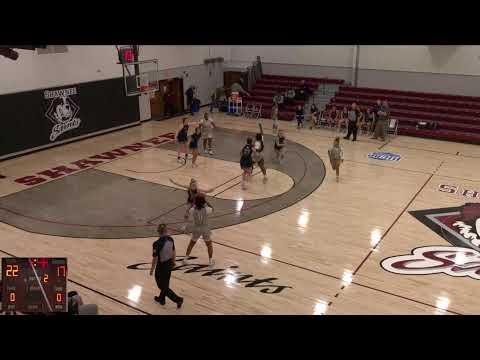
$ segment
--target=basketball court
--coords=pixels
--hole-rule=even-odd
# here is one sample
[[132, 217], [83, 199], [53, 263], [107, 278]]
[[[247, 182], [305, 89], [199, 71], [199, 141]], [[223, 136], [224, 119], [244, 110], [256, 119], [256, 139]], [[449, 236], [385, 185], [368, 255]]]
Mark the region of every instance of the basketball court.
[[[8, 175], [0, 187], [0, 251], [2, 256], [68, 257], [68, 290], [77, 290], [86, 302], [98, 304], [100, 314], [154, 315], [195, 314], [443, 314], [476, 314], [480, 308], [475, 300], [479, 297], [480, 251], [475, 235], [467, 236], [480, 212], [474, 205], [480, 203], [480, 149], [474, 145], [398, 136], [382, 143], [362, 134], [357, 142], [342, 140], [345, 158], [337, 184], [326, 153], [338, 133], [328, 129], [296, 130], [294, 123], [279, 122], [288, 139], [285, 161], [280, 164], [273, 161], [272, 120], [263, 120], [268, 181], [264, 184], [257, 168], [248, 190], [241, 190], [241, 170], [238, 163], [240, 150], [248, 136], [253, 136], [259, 130], [256, 120], [213, 113], [217, 127], [213, 155], [200, 154], [197, 168], [177, 162], [174, 136], [182, 118], [148, 122], [138, 126], [38, 152], [2, 162], [2, 173]], [[181, 262], [190, 238], [183, 232], [186, 192], [169, 181], [188, 183], [191, 177], [198, 179], [201, 188], [215, 188], [207, 197], [216, 210], [211, 217], [216, 265], [209, 269], [206, 249], [201, 240], [192, 252], [193, 259], [185, 266]], [[171, 287], [186, 301], [179, 311], [172, 302], [162, 307], [152, 299], [158, 292], [154, 278], [149, 275], [152, 245], [156, 238], [156, 225], [166, 222], [174, 235], [177, 252], [177, 266], [172, 275]], [[194, 118], [200, 120], [203, 111]]]

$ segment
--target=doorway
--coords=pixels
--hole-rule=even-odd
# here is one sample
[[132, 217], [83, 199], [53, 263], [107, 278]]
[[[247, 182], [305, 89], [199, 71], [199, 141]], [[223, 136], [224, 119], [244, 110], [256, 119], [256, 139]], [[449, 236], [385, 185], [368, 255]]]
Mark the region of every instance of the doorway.
[[159, 80], [159, 89], [151, 99], [150, 98], [152, 120], [162, 120], [183, 114], [184, 112], [184, 103], [183, 80], [182, 78], [174, 78], [170, 79]]

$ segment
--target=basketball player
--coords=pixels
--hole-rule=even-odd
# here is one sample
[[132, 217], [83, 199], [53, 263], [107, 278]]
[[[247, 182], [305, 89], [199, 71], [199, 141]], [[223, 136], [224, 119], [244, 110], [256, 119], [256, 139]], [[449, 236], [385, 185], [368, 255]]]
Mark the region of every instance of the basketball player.
[[252, 175], [253, 167], [253, 161], [252, 157], [253, 153], [253, 140], [249, 137], [246, 144], [241, 151], [240, 166], [243, 171], [242, 178], [242, 189], [245, 190], [247, 189], [246, 182], [250, 180]]
[[300, 105], [298, 105], [296, 110], [295, 117], [297, 121], [297, 129], [299, 130], [304, 127], [303, 123], [304, 119], [304, 110], [302, 106]]
[[203, 135], [203, 145], [204, 153], [208, 153], [207, 152], [211, 155], [213, 155], [212, 145], [213, 141], [213, 129], [217, 127], [216, 126], [212, 118], [208, 113], [204, 113], [204, 116], [200, 122], [202, 137]]
[[212, 266], [214, 265], [213, 254], [213, 246], [211, 238], [211, 231], [208, 222], [208, 215], [212, 213], [213, 209], [207, 206], [207, 203], [204, 194], [198, 194], [195, 199], [195, 206], [190, 209], [189, 213], [193, 218], [193, 224], [192, 237], [189, 244], [187, 248], [185, 259], [183, 261], [184, 264], [188, 264], [187, 258], [188, 259], [192, 250], [196, 243], [201, 236], [207, 246], [209, 261], [209, 265]]
[[272, 127], [272, 131], [274, 135], [277, 135], [279, 126], [278, 121], [278, 106], [274, 104], [272, 108], [271, 115], [271, 116], [273, 123]]
[[334, 140], [333, 146], [332, 148], [328, 150], [328, 153], [332, 167], [336, 172], [336, 180], [338, 183], [339, 179], [339, 172], [340, 164], [344, 162], [343, 155], [343, 151], [340, 145], [340, 139], [341, 138], [337, 137]]
[[152, 276], [155, 271], [155, 279], [160, 292], [159, 296], [155, 296], [154, 300], [162, 305], [165, 305], [165, 298], [168, 297], [169, 299], [177, 304], [177, 308], [181, 308], [184, 300], [176, 294], [169, 286], [172, 270], [175, 266], [176, 252], [173, 238], [168, 235], [166, 224], [160, 224], [158, 227], [159, 239], [153, 243], [152, 266], [151, 264], [150, 276]]
[[199, 141], [202, 136], [200, 127], [196, 127], [194, 132], [191, 136], [191, 140], [189, 144], [189, 148], [191, 149], [192, 153], [192, 167], [197, 167], [196, 160], [198, 156], [198, 146]]
[[[196, 196], [200, 193], [208, 193], [212, 192], [216, 188], [206, 189], [200, 189], [196, 180], [192, 178], [189, 185], [188, 186], [179, 183], [170, 178], [170, 181], [174, 184], [187, 190], [187, 208], [186, 212], [184, 216], [185, 219], [188, 219], [189, 212], [190, 210], [194, 205]], [[213, 209], [213, 207], [207, 202], [208, 206]]]
[[182, 121], [182, 125], [178, 132], [177, 133], [176, 137], [178, 145], [177, 157], [177, 161], [181, 163], [181, 153], [185, 153], [185, 163], [186, 163], [188, 156], [187, 146], [188, 138], [188, 131], [189, 127], [188, 120], [187, 118], [183, 118]]
[[276, 159], [279, 163], [284, 158], [285, 146], [285, 137], [282, 130], [281, 129], [275, 139], [274, 146], [274, 150], [276, 155]]
[[264, 184], [267, 180], [267, 174], [264, 162], [263, 152], [264, 148], [263, 135], [263, 128], [260, 123], [259, 125], [260, 131], [261, 132], [256, 134], [256, 140], [254, 146], [254, 151], [252, 157], [254, 161], [261, 170], [264, 176], [263, 180]]

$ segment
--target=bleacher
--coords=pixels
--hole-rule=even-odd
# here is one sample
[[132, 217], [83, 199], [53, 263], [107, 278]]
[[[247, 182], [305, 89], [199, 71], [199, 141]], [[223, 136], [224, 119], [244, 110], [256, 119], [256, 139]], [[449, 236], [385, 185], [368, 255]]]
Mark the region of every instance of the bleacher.
[[[340, 86], [330, 104], [338, 107], [349, 106], [353, 101], [363, 106], [373, 106], [377, 99], [385, 99], [389, 102], [392, 118], [396, 118], [399, 122], [398, 134], [404, 135], [480, 144], [480, 97], [465, 96], [429, 93], [369, 88], [344, 86]], [[434, 130], [424, 129], [417, 129], [416, 125], [420, 121], [435, 121], [438, 128]]]
[[[275, 75], [263, 75], [262, 79], [258, 80], [250, 93], [251, 96], [244, 99], [244, 103], [255, 103], [262, 104], [262, 118], [269, 118], [271, 115], [271, 111], [273, 103], [273, 96], [279, 91], [283, 92], [288, 88], [292, 86], [299, 87], [303, 79], [311, 89], [315, 91], [322, 86], [333, 86], [337, 87], [345, 82], [343, 80], [324, 78], [310, 78]], [[305, 101], [296, 100], [292, 105], [285, 106], [283, 110], [279, 111], [279, 119], [286, 120], [291, 120], [294, 118], [296, 105], [305, 105]]]

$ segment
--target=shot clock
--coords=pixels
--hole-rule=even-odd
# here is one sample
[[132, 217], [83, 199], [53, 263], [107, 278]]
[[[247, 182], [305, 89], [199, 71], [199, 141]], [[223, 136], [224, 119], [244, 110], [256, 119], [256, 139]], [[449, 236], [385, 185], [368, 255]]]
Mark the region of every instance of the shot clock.
[[2, 258], [2, 311], [12, 311], [40, 313], [57, 312], [67, 312], [67, 295], [66, 291], [67, 283], [67, 258]]

